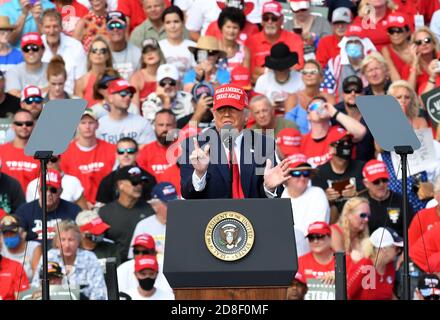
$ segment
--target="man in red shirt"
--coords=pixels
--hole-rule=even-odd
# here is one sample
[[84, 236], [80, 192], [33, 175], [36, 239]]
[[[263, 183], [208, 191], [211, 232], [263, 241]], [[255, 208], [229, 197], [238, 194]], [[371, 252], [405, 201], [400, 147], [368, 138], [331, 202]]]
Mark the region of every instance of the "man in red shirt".
[[60, 166], [63, 172], [77, 177], [81, 182], [84, 188], [84, 195], [88, 203], [89, 207], [93, 207], [100, 182], [105, 176], [111, 172], [115, 163], [115, 146], [102, 140], [96, 138], [96, 131], [98, 127], [97, 117], [91, 109], [87, 109], [83, 115], [77, 129], [77, 138], [71, 142], [68, 148], [63, 155]]
[[333, 11], [332, 18], [332, 22], [333, 34], [322, 37], [319, 42], [316, 53], [316, 59], [324, 69], [331, 58], [334, 58], [340, 54], [340, 49], [338, 46], [339, 42], [341, 41], [347, 30], [348, 26], [352, 22], [351, 11], [349, 8], [344, 7], [340, 7]]
[[409, 246], [409, 254], [412, 261], [421, 269], [426, 272], [431, 272], [440, 273], [440, 224], [437, 223], [425, 232], [414, 244]]
[[9, 143], [0, 146], [0, 152], [2, 172], [18, 180], [24, 192], [25, 192], [30, 181], [38, 177], [40, 168], [39, 161], [30, 156], [25, 155], [24, 149], [30, 137], [34, 127], [35, 121], [30, 111], [22, 109], [19, 109], [15, 114], [13, 119], [12, 128], [15, 134], [13, 141]]
[[328, 284], [334, 284], [334, 275], [335, 265], [334, 252], [331, 246], [331, 230], [329, 225], [326, 222], [320, 221], [319, 222], [315, 222], [309, 225], [307, 237], [310, 245], [310, 252], [307, 254], [299, 258], [298, 263], [298, 272], [304, 276], [306, 280], [309, 279], [319, 279]]
[[292, 32], [282, 29], [284, 18], [282, 11], [282, 7], [280, 3], [273, 1], [264, 4], [262, 14], [262, 23], [263, 30], [249, 38], [246, 44], [251, 54], [251, 67], [252, 81], [255, 82], [260, 75], [264, 73], [264, 69], [265, 57], [269, 55], [271, 47], [278, 42], [284, 42], [289, 47], [290, 51], [297, 53], [299, 62], [294, 68], [301, 70], [304, 64], [304, 51], [302, 38], [298, 35]]
[[[137, 162], [141, 168], [152, 174], [156, 179], [157, 183], [164, 182], [170, 182], [174, 185], [180, 184], [180, 170], [175, 170], [178, 175], [171, 180], [164, 180], [163, 176], [166, 170], [174, 165], [178, 169], [176, 163], [172, 154], [167, 155], [167, 153], [171, 153], [174, 148], [170, 148], [173, 144], [174, 140], [169, 133], [176, 128], [176, 119], [174, 114], [168, 109], [162, 109], [155, 114], [154, 127], [156, 137], [156, 141], [146, 145], [139, 153], [137, 160]], [[167, 179], [172, 178], [168, 176]]]
[[[29, 282], [25, 271], [20, 263], [7, 258], [0, 255], [0, 300], [14, 300], [18, 297], [18, 293], [29, 289]], [[3, 240], [0, 232], [0, 252], [1, 250], [1, 244]]]

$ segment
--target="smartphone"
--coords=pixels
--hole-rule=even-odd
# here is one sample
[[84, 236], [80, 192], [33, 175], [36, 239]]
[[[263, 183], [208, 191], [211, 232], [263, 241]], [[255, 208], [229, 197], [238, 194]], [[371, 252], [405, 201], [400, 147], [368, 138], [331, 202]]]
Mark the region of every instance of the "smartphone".
[[208, 56], [208, 52], [205, 50], [198, 50], [197, 53], [197, 63], [200, 63], [207, 60]]

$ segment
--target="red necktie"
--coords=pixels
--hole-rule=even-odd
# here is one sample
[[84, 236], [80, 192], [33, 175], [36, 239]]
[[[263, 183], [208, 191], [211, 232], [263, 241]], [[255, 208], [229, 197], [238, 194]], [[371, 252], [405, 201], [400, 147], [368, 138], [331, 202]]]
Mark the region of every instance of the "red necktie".
[[245, 198], [243, 193], [239, 169], [239, 164], [237, 163], [237, 159], [234, 151], [233, 155], [232, 174], [233, 174], [232, 181], [232, 198], [235, 199], [243, 199]]

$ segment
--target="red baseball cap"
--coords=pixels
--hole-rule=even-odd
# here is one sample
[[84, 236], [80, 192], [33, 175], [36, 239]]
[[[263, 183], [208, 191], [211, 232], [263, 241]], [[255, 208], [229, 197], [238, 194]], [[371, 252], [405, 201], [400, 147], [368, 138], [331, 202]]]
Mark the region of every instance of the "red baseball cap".
[[402, 28], [409, 25], [408, 21], [404, 14], [398, 12], [394, 12], [389, 14], [386, 23], [387, 21], [387, 28], [398, 27], [398, 28]]
[[131, 86], [127, 80], [120, 78], [118, 79], [116, 79], [110, 82], [108, 88], [108, 93], [111, 94], [117, 93], [125, 90], [129, 90], [133, 93], [137, 92], [136, 91], [136, 89], [132, 86]]
[[40, 88], [36, 86], [31, 85], [24, 88], [21, 95], [21, 101], [23, 101], [28, 98], [36, 96], [41, 97], [43, 96], [42, 92]]
[[306, 279], [305, 278], [302, 273], [298, 272], [297, 272], [295, 276], [295, 280], [296, 280], [301, 283], [305, 285], [307, 285]]
[[294, 154], [299, 152], [299, 148], [301, 143], [301, 134], [297, 129], [291, 128], [283, 128], [278, 134], [276, 140], [277, 146], [283, 154], [287, 157]]
[[214, 96], [213, 109], [214, 111], [220, 108], [225, 106], [229, 106], [241, 111], [248, 105], [248, 98], [247, 94], [243, 88], [239, 86], [230, 84], [225, 85], [221, 86], [215, 90]]
[[153, 250], [156, 251], [155, 241], [153, 237], [150, 235], [146, 233], [142, 234], [141, 234], [135, 237], [132, 247], [137, 246], [141, 246], [147, 249]]
[[289, 168], [297, 170], [305, 169], [309, 170], [311, 169], [311, 165], [307, 162], [307, 158], [304, 154], [298, 153], [288, 156], [289, 161], [290, 159]]
[[310, 235], [314, 234], [327, 235], [331, 235], [331, 229], [329, 225], [326, 222], [320, 221], [316, 222], [315, 222], [309, 225], [308, 230], [308, 232], [306, 236], [307, 237]]
[[31, 33], [27, 33], [21, 37], [21, 48], [23, 48], [28, 45], [31, 44], [32, 44], [43, 47], [43, 42], [41, 36], [38, 32], [29, 32]]
[[79, 226], [81, 232], [89, 232], [95, 235], [100, 235], [110, 228], [110, 225], [106, 224], [101, 218], [96, 211], [90, 210], [84, 210], [84, 211], [79, 212], [75, 220], [77, 225]]
[[246, 67], [240, 65], [238, 66], [237, 66], [231, 70], [231, 84], [241, 87], [245, 90], [249, 90], [252, 89], [251, 78], [250, 70]]
[[135, 270], [136, 272], [141, 271], [145, 269], [150, 269], [156, 272], [158, 272], [158, 263], [155, 255], [140, 255], [135, 258]]
[[338, 128], [329, 131], [328, 136], [328, 143], [331, 144], [332, 144], [344, 138], [348, 137], [352, 137], [352, 135], [345, 130], [345, 129], [341, 127], [336, 127]]
[[265, 13], [270, 13], [278, 17], [282, 16], [282, 7], [280, 3], [275, 1], [270, 1], [272, 2], [266, 2], [263, 6], [262, 15], [267, 14]]
[[369, 161], [364, 165], [362, 172], [363, 176], [367, 181], [372, 182], [376, 181], [377, 179], [381, 179], [381, 178], [389, 180], [389, 176], [386, 165], [383, 161], [379, 161], [379, 160], [374, 159]]
[[[58, 189], [61, 187], [61, 182], [62, 178], [60, 172], [57, 170], [53, 169], [49, 169], [47, 170], [46, 179], [46, 185], [54, 187]], [[41, 183], [41, 179], [40, 177], [40, 181]]]

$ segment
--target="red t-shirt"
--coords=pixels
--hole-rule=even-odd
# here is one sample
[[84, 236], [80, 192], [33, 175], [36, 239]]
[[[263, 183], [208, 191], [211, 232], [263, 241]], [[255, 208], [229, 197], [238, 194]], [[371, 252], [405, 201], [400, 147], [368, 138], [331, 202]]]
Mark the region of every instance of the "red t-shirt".
[[[409, 70], [411, 66], [404, 61], [397, 53], [392, 47], [391, 45], [387, 45], [387, 48], [389, 52], [391, 60], [393, 61], [394, 65], [396, 68], [402, 79], [403, 78], [404, 78], [404, 72], [410, 71]], [[406, 75], [405, 75], [406, 78], [408, 76]]]
[[330, 143], [329, 140], [332, 136], [331, 131], [335, 131], [338, 130], [338, 126], [331, 126], [326, 136], [326, 137], [318, 141], [314, 140], [311, 135], [311, 133], [302, 136], [302, 139], [300, 149], [300, 153], [304, 154], [308, 158], [308, 162], [314, 166], [318, 166], [323, 164], [330, 160], [331, 156], [329, 152], [329, 147]]
[[329, 263], [325, 265], [319, 264], [313, 256], [312, 252], [309, 253], [300, 257], [298, 261], [298, 271], [304, 276], [306, 280], [309, 279], [315, 279], [333, 272], [335, 271], [335, 259], [333, 258]]
[[[142, 4], [142, 1], [138, 0], [124, 0], [122, 1], [118, 1], [117, 11], [120, 11], [130, 18], [129, 34], [136, 28], [136, 27], [144, 22], [148, 18]], [[165, 8], [169, 7], [171, 4], [170, 0], [165, 0]]]
[[341, 39], [339, 39], [336, 35], [332, 34], [333, 35], [327, 35], [320, 39], [318, 45], [316, 53], [316, 60], [320, 63], [323, 68], [327, 65], [328, 61], [332, 58], [334, 58], [340, 54], [340, 49], [338, 45]]
[[77, 177], [81, 182], [84, 188], [84, 195], [87, 200], [92, 203], [95, 203], [97, 191], [101, 180], [112, 171], [116, 159], [115, 155], [116, 151], [116, 146], [99, 139], [98, 138], [96, 147], [89, 151], [84, 151], [80, 150], [75, 140], [71, 142], [68, 148], [62, 156], [60, 165], [63, 172]]
[[374, 262], [367, 258], [363, 258], [359, 262], [351, 264], [351, 265], [347, 273], [347, 295], [349, 300], [391, 300], [393, 296], [393, 290], [395, 278], [395, 269], [392, 262], [386, 266], [384, 275], [380, 275], [374, 267]]
[[2, 166], [1, 169], [2, 172], [13, 177], [18, 180], [24, 192], [26, 193], [27, 187], [30, 182], [39, 176], [40, 166], [39, 161], [30, 156], [24, 155], [24, 149], [14, 147], [12, 143], [8, 143], [0, 146], [0, 154]]
[[19, 262], [14, 261], [5, 257], [0, 257], [0, 300], [16, 300], [15, 292], [20, 292], [29, 289], [29, 282], [25, 272], [22, 266]]
[[[247, 40], [248, 39], [255, 34], [259, 32], [258, 26], [248, 21], [247, 20], [243, 29], [240, 33], [238, 37], [237, 42], [241, 44], [245, 44]], [[217, 21], [214, 21], [209, 24], [205, 34], [207, 36], [213, 36], [217, 38], [217, 39], [221, 39], [222, 35], [217, 23]]]
[[175, 187], [178, 194], [181, 196], [181, 190], [180, 183], [181, 185], [180, 172], [180, 168], [176, 165], [172, 165], [172, 166], [166, 169], [158, 178], [157, 183], [164, 182], [168, 182], [172, 183]]
[[261, 67], [264, 65], [266, 56], [270, 55], [270, 50], [272, 46], [276, 43], [283, 42], [289, 47], [290, 51], [296, 52], [298, 56], [299, 63], [294, 67], [297, 69], [301, 69], [304, 64], [304, 53], [303, 42], [300, 36], [290, 31], [282, 30], [279, 38], [276, 42], [272, 43], [267, 40], [265, 36], [263, 31], [259, 32], [248, 39], [246, 45], [249, 49], [251, 56], [251, 74], [255, 67]]
[[[421, 95], [425, 88], [429, 80], [429, 75], [426, 71], [422, 69], [422, 73], [421, 74], [417, 76], [416, 81], [417, 90], [418, 95]], [[405, 64], [402, 69], [402, 79], [407, 80], [412, 72], [414, 72], [411, 66], [407, 64]], [[435, 79], [436, 84], [435, 85], [436, 87], [440, 86], [440, 76], [437, 75]]]
[[69, 5], [62, 5], [56, 4], [57, 11], [61, 14], [62, 18], [62, 24], [64, 33], [70, 36], [72, 35], [78, 21], [87, 14], [89, 10], [86, 7], [75, 0]]
[[162, 176], [167, 169], [176, 164], [175, 163], [170, 163], [167, 158], [167, 152], [169, 151], [169, 147], [161, 145], [159, 142], [155, 141], [148, 144], [140, 151], [136, 161], [141, 168], [145, 170], [151, 174], [155, 177], [157, 182], [164, 181]]
[[409, 254], [413, 262], [419, 267], [426, 272], [440, 272], [438, 268], [440, 260], [440, 224], [437, 223], [430, 229], [423, 234], [423, 240], [421, 236], [415, 244], [409, 247]]
[[421, 210], [413, 217], [408, 230], [408, 234], [409, 246], [413, 246], [418, 241], [422, 234], [425, 234], [428, 230], [432, 229], [434, 225], [440, 223], [440, 217], [437, 211], [438, 206], [435, 207]]

